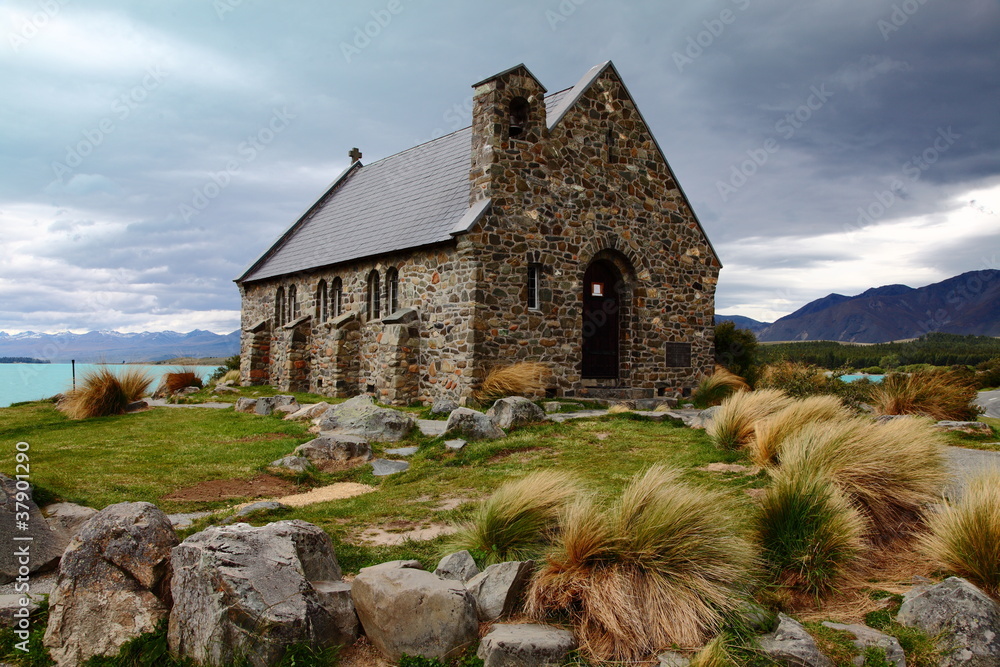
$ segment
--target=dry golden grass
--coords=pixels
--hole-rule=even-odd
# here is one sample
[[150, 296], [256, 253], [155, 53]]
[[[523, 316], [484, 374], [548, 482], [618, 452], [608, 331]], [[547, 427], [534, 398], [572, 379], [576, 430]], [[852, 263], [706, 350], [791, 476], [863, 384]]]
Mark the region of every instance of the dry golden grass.
[[754, 435], [754, 426], [757, 422], [786, 407], [791, 403], [791, 399], [780, 390], [766, 389], [750, 392], [738, 392], [728, 397], [721, 403], [718, 411], [706, 429], [707, 433], [715, 444], [725, 449], [736, 449], [747, 443]]
[[219, 382], [228, 382], [239, 383], [241, 379], [241, 375], [239, 370], [233, 369], [235, 370], [230, 370], [226, 373], [220, 378]]
[[995, 466], [979, 473], [971, 479], [963, 494], [957, 501], [944, 503], [938, 511], [928, 517], [928, 533], [922, 536], [921, 546], [925, 552], [944, 568], [966, 578], [994, 597], [1000, 597], [1000, 468]]
[[918, 525], [923, 507], [938, 499], [948, 479], [942, 436], [928, 421], [914, 418], [894, 420], [881, 424], [861, 418], [810, 423], [788, 438], [782, 446], [779, 474], [827, 476], [867, 518], [874, 537], [881, 541], [912, 532]]
[[633, 478], [617, 502], [605, 510], [586, 497], [568, 506], [561, 517], [555, 547], [531, 582], [526, 612], [535, 619], [562, 613], [570, 614], [583, 651], [594, 660], [633, 661], [670, 646], [697, 648], [720, 629], [723, 615], [737, 606], [755, 563], [750, 545], [726, 519], [725, 502], [720, 494], [678, 483], [676, 472], [656, 466]]
[[756, 385], [759, 388], [796, 389], [793, 393], [804, 394], [814, 393], [821, 390], [826, 381], [826, 375], [822, 368], [805, 363], [785, 361], [769, 364], [763, 367]]
[[627, 405], [618, 403], [609, 407], [607, 411], [608, 414], [620, 414], [634, 411]]
[[689, 667], [731, 667], [738, 663], [728, 651], [724, 637], [721, 635], [714, 638], [708, 643], [692, 657]]
[[972, 402], [977, 397], [977, 390], [961, 379], [949, 373], [931, 372], [922, 372], [909, 375], [899, 374], [889, 375], [880, 383], [872, 387], [869, 400], [878, 415], [923, 415], [939, 420], [974, 420], [980, 412]]
[[712, 374], [702, 379], [691, 397], [692, 402], [701, 407], [706, 407], [717, 405], [729, 395], [738, 391], [748, 391], [750, 388], [745, 379], [731, 372], [724, 367], [716, 365]]
[[84, 374], [79, 388], [66, 393], [66, 398], [59, 405], [59, 409], [65, 412], [71, 419], [82, 419], [120, 414], [124, 413], [128, 404], [139, 399], [147, 393], [153, 379], [139, 368], [126, 368], [119, 377], [108, 367], [100, 367]]
[[765, 467], [772, 466], [778, 463], [781, 443], [808, 423], [819, 421], [850, 418], [851, 413], [837, 397], [829, 395], [819, 395], [796, 400], [780, 410], [754, 424], [754, 436], [745, 444], [750, 458], [757, 466]]
[[489, 371], [476, 395], [477, 400], [486, 401], [511, 396], [535, 396], [544, 395], [551, 373], [549, 365], [539, 362], [518, 362], [508, 366], [495, 367]]
[[537, 557], [547, 543], [558, 516], [565, 505], [579, 493], [579, 487], [570, 475], [554, 471], [538, 471], [518, 480], [504, 484], [479, 506], [469, 522], [462, 524], [446, 546], [447, 552], [466, 549], [472, 553], [480, 563], [485, 565], [512, 560], [525, 560]]

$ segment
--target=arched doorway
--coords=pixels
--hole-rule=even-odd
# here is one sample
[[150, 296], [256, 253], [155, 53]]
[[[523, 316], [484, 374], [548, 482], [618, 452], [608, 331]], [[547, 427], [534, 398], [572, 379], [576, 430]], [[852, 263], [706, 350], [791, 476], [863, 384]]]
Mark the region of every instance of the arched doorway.
[[583, 282], [582, 373], [583, 378], [606, 379], [618, 379], [620, 366], [620, 323], [622, 306], [620, 290], [623, 278], [617, 268], [608, 260], [600, 259], [595, 261], [585, 270]]

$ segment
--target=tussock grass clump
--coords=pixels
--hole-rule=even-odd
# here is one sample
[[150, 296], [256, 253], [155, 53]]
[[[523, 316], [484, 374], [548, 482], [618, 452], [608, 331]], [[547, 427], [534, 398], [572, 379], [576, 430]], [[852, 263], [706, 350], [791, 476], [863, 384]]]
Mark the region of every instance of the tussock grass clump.
[[923, 507], [938, 498], [948, 478], [941, 436], [928, 421], [917, 419], [897, 419], [881, 424], [860, 418], [809, 423], [786, 440], [782, 447], [779, 474], [827, 476], [867, 518], [876, 538], [882, 540], [909, 533], [916, 527]]
[[825, 372], [816, 366], [800, 362], [783, 361], [764, 365], [756, 385], [758, 389], [779, 389], [790, 395], [799, 397], [824, 393], [827, 380]]
[[974, 476], [961, 498], [954, 502], [945, 502], [938, 513], [928, 516], [928, 532], [920, 541], [924, 551], [944, 567], [968, 579], [994, 597], [1000, 597], [1000, 468], [995, 466]]
[[836, 581], [850, 566], [863, 549], [864, 520], [859, 513], [830, 481], [817, 474], [784, 473], [777, 477], [763, 496], [754, 521], [754, 527], [768, 567], [778, 582], [814, 595], [821, 595], [833, 589]]
[[610, 406], [607, 411], [608, 414], [621, 414], [628, 413], [634, 411], [628, 405], [620, 403], [615, 404]]
[[790, 404], [791, 400], [781, 390], [768, 389], [749, 392], [738, 392], [730, 396], [721, 403], [718, 411], [706, 429], [709, 436], [716, 445], [724, 449], [736, 449], [747, 443], [753, 436], [756, 423]]
[[167, 373], [164, 377], [162, 383], [166, 388], [169, 395], [181, 389], [191, 386], [202, 387], [203, 383], [199, 375], [192, 370], [187, 368], [180, 368]]
[[851, 418], [851, 413], [837, 397], [829, 395], [817, 395], [794, 401], [766, 418], [754, 423], [754, 437], [747, 443], [748, 453], [752, 461], [759, 466], [766, 467], [778, 464], [781, 443], [808, 423], [812, 422]]
[[551, 371], [548, 365], [540, 362], [518, 362], [510, 365], [494, 367], [488, 373], [476, 395], [477, 400], [486, 401], [511, 396], [527, 396], [544, 395]]
[[241, 379], [241, 372], [237, 369], [227, 371], [220, 379], [219, 382], [228, 382], [239, 383]]
[[528, 593], [527, 612], [539, 620], [551, 614], [569, 614], [584, 652], [598, 660], [632, 661], [672, 645], [695, 648], [720, 629], [723, 615], [735, 609], [754, 564], [751, 546], [725, 518], [722, 495], [679, 483], [675, 472], [656, 465], [643, 474], [636, 475], [613, 505], [604, 509], [585, 496], [568, 506], [560, 518], [560, 530], [545, 565], [536, 573]]
[[743, 391], [748, 391], [750, 388], [745, 379], [733, 373], [724, 367], [716, 365], [712, 374], [701, 380], [691, 398], [695, 405], [702, 407], [707, 407], [717, 405], [734, 392]]
[[461, 525], [447, 545], [450, 550], [467, 549], [484, 565], [513, 560], [524, 560], [537, 557], [548, 542], [549, 534], [555, 525], [560, 511], [579, 491], [575, 481], [567, 474], [551, 471], [538, 471], [516, 481], [506, 483], [480, 504], [470, 521]]
[[79, 388], [66, 393], [66, 398], [58, 406], [72, 419], [82, 419], [120, 414], [124, 413], [128, 404], [139, 399], [147, 393], [153, 379], [140, 369], [130, 368], [123, 371], [120, 376], [107, 367], [101, 367], [84, 373]]
[[909, 375], [899, 374], [889, 375], [879, 384], [872, 387], [870, 393], [870, 402], [878, 415], [923, 415], [939, 420], [974, 420], [980, 412], [979, 408], [972, 403], [978, 394], [975, 387], [950, 373], [930, 372], [922, 372]]

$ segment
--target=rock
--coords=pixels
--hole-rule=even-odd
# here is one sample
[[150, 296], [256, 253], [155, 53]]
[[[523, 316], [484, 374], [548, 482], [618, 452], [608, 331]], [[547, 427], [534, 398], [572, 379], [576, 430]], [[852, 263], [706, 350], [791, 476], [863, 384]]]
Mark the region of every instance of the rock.
[[545, 411], [527, 398], [518, 396], [497, 399], [486, 414], [499, 428], [508, 429], [534, 423], [545, 421]]
[[329, 408], [321, 417], [318, 425], [321, 432], [330, 431], [359, 435], [371, 441], [396, 441], [406, 438], [417, 424], [408, 414], [399, 411], [376, 406], [370, 396], [361, 395]]
[[476, 655], [484, 661], [484, 667], [540, 667], [565, 664], [567, 655], [578, 646], [571, 632], [550, 626], [535, 624], [496, 624], [482, 639]]
[[473, 595], [476, 601], [476, 610], [480, 621], [493, 621], [512, 612], [518, 604], [534, 569], [534, 561], [514, 561], [491, 565], [482, 572], [466, 582], [466, 587]]
[[332, 406], [326, 402], [319, 403], [302, 406], [298, 411], [285, 416], [285, 420], [302, 421], [309, 420], [317, 418], [324, 412]]
[[383, 459], [379, 458], [370, 461], [373, 471], [373, 475], [378, 476], [386, 476], [406, 471], [410, 466], [409, 462]]
[[33, 595], [25, 595], [22, 593], [13, 593], [0, 595], [0, 627], [11, 627], [15, 625], [18, 620], [26, 618], [25, 613], [29, 616], [40, 607]]
[[77, 535], [83, 524], [97, 513], [95, 509], [67, 502], [49, 504], [41, 510], [49, 527], [57, 537], [60, 552], [64, 551], [72, 539]]
[[247, 505], [241, 508], [222, 522], [223, 526], [236, 523], [257, 513], [278, 511], [290, 509], [290, 507], [278, 501], [258, 501]]
[[448, 555], [442, 558], [433, 573], [443, 579], [456, 580], [464, 583], [481, 573], [470, 553], [466, 550], [462, 550]]
[[186, 396], [191, 394], [196, 393], [201, 390], [201, 387], [195, 386], [188, 386], [179, 389], [173, 392], [172, 396]]
[[774, 628], [776, 617], [774, 613], [769, 611], [763, 607], [752, 602], [745, 601], [740, 604], [739, 610], [740, 616], [744, 624], [749, 628], [760, 634], [769, 632]]
[[308, 470], [310, 466], [310, 462], [307, 458], [299, 456], [290, 455], [274, 461], [269, 464], [271, 467], [282, 468], [295, 472], [304, 472]]
[[450, 451], [460, 451], [466, 446], [467, 442], [461, 439], [452, 439], [444, 442], [446, 449]]
[[975, 667], [1000, 664], [1000, 605], [966, 580], [958, 577], [949, 577], [943, 582], [934, 586], [918, 587], [905, 595], [896, 620], [905, 626], [917, 628], [932, 636], [944, 633], [938, 644], [950, 652], [938, 663], [943, 667], [966, 665]]
[[49, 599], [50, 611], [44, 642], [54, 660], [62, 667], [74, 667], [94, 655], [116, 655], [124, 643], [144, 633], [152, 632], [169, 611], [170, 551], [178, 542], [168, 517], [151, 503], [142, 502], [109, 505], [87, 521], [65, 551], [61, 562], [58, 581]]
[[125, 412], [128, 413], [135, 412], [149, 407], [149, 403], [143, 400], [129, 402], [125, 408]]
[[832, 661], [820, 652], [815, 642], [803, 626], [789, 616], [778, 613], [779, 624], [774, 632], [763, 636], [759, 640], [760, 647], [768, 656], [780, 663], [796, 667], [833, 667]]
[[454, 435], [460, 435], [472, 440], [485, 439], [495, 439], [505, 437], [505, 433], [488, 417], [484, 414], [468, 408], [459, 408], [451, 412], [446, 424], [445, 432]]
[[321, 604], [332, 617], [334, 627], [337, 628], [343, 640], [343, 645], [350, 645], [356, 640], [360, 632], [360, 624], [351, 595], [352, 583], [344, 581], [317, 581], [311, 582]]
[[221, 393], [237, 393], [240, 391], [238, 389], [227, 384], [219, 384], [214, 387], [213, 392], [218, 394]]
[[[3, 538], [4, 546], [0, 548], [0, 584], [12, 581], [18, 576], [53, 569], [57, 565], [67, 543], [51, 530], [42, 513], [34, 502], [30, 485], [25, 481], [20, 481], [0, 474], [0, 526], [3, 526]], [[30, 553], [30, 563], [26, 566], [21, 564], [16, 552], [20, 546], [27, 546]], [[23, 537], [32, 539], [14, 541], [11, 537]], [[26, 521], [22, 521], [24, 512], [28, 513]], [[22, 571], [21, 567], [26, 567], [28, 571]]]
[[429, 414], [437, 416], [449, 414], [460, 407], [457, 402], [449, 398], [439, 398], [433, 401]]
[[398, 662], [403, 653], [445, 660], [454, 657], [478, 638], [478, 624], [474, 599], [460, 582], [445, 580], [425, 571], [388, 563], [362, 569], [353, 581], [352, 597], [363, 628], [370, 641], [392, 662]]
[[329, 461], [344, 461], [354, 458], [360, 457], [366, 460], [371, 459], [372, 453], [368, 441], [361, 436], [337, 433], [330, 433], [318, 437], [297, 447], [292, 454], [302, 456], [314, 462]]
[[[897, 667], [906, 667], [906, 662], [904, 652], [899, 642], [896, 638], [863, 625], [855, 624], [841, 624], [829, 622], [823, 622], [823, 626], [836, 630], [850, 632], [855, 638], [854, 643], [861, 653], [870, 646], [880, 648], [884, 651], [888, 663]], [[862, 667], [864, 661], [863, 654], [855, 657], [854, 662], [858, 667]]]
[[[298, 520], [276, 522], [260, 528], [243, 524], [211, 527], [188, 538], [172, 551], [173, 575], [171, 588], [174, 604], [169, 623], [168, 641], [172, 651], [201, 663], [223, 664], [245, 654], [258, 666], [276, 664], [289, 644], [302, 643], [318, 648], [354, 641], [351, 628], [338, 626], [334, 614], [325, 605], [337, 592], [324, 584], [341, 580], [341, 573], [329, 537], [317, 526]], [[321, 594], [311, 582], [323, 582]]]
[[293, 402], [285, 405], [280, 405], [275, 407], [272, 414], [278, 414], [286, 416], [297, 412], [302, 408], [297, 402]]
[[705, 429], [712, 420], [720, 408], [720, 406], [713, 406], [699, 412], [691, 421], [689, 425], [692, 428]]
[[408, 446], [410, 447], [392, 448], [386, 449], [385, 452], [387, 455], [407, 457], [416, 454], [419, 448], [415, 446]]
[[970, 434], [991, 435], [992, 431], [990, 427], [987, 423], [975, 421], [939, 421], [933, 425], [937, 428], [948, 431], [956, 431]]
[[234, 408], [235, 411], [244, 413], [253, 414], [255, 413], [257, 401], [259, 399], [242, 397], [237, 399]]
[[669, 651], [663, 653], [658, 656], [659, 662], [659, 667], [689, 667], [691, 660], [683, 654], [677, 652]]
[[295, 397], [290, 395], [278, 395], [267, 397], [261, 397], [257, 399], [254, 410], [255, 414], [263, 416], [271, 415], [278, 407], [289, 405], [297, 405]]
[[408, 569], [425, 570], [419, 560], [412, 559], [407, 560], [399, 560], [389, 561], [373, 566], [362, 568], [361, 572], [371, 568], [378, 568], [387, 569], [391, 568], [402, 569]]
[[542, 407], [545, 413], [554, 413], [559, 412], [562, 408], [562, 403], [557, 401], [547, 401], [542, 404]]

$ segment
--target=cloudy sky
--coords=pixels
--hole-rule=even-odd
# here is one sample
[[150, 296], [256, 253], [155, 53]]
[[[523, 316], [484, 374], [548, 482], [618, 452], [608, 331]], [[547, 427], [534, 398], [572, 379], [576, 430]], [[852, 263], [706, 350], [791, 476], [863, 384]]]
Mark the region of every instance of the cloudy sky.
[[970, 270], [1000, 267], [1000, 5], [995, 0], [709, 1], [513, 0], [504, 3], [450, 0], [364, 0], [352, 2], [229, 0], [118, 2], [106, 0], [11, 0], [0, 7], [0, 70], [4, 82], [0, 116], [0, 331], [207, 329], [224, 333], [238, 328], [239, 295], [232, 280], [283, 231], [348, 163], [347, 150], [358, 145], [367, 163], [469, 124], [471, 83], [523, 61], [551, 92], [571, 86], [593, 65], [610, 58], [624, 77], [724, 262], [716, 310], [770, 321], [828, 293], [856, 294], [871, 286], [893, 283], [921, 286]]

